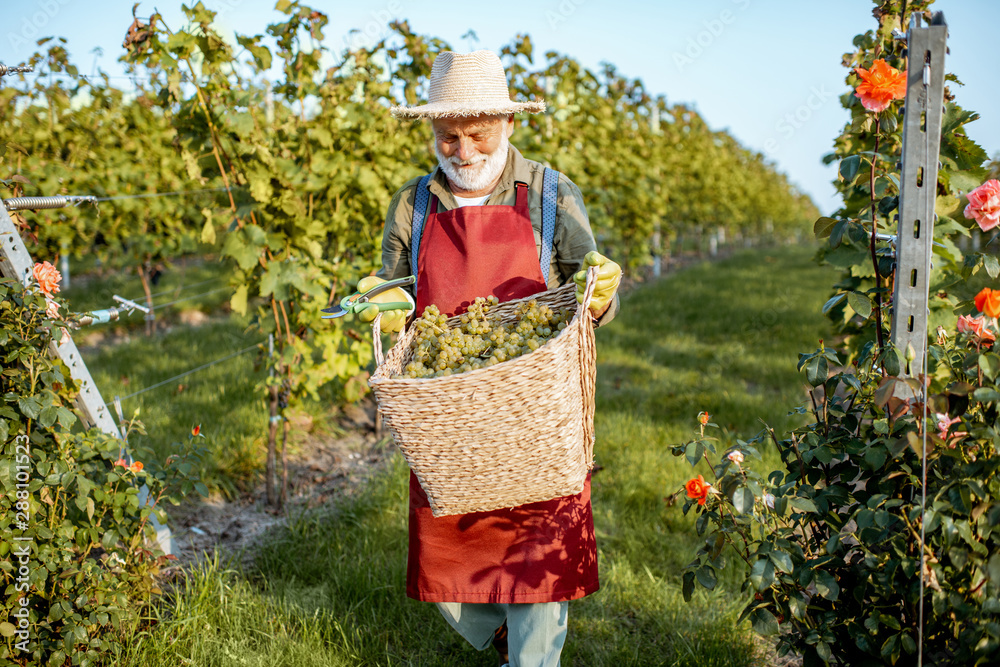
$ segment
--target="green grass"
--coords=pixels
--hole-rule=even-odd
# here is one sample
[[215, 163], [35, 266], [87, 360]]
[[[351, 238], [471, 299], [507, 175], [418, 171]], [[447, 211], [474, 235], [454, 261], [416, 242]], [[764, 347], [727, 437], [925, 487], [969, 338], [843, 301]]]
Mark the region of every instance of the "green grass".
[[[148, 433], [130, 435], [130, 445], [150, 447], [161, 461], [177, 448], [175, 444], [187, 439], [192, 427], [200, 424], [211, 452], [201, 472], [202, 479], [210, 489], [234, 497], [240, 489], [249, 489], [260, 469], [267, 425], [266, 405], [254, 386], [264, 377], [255, 364], [258, 353], [254, 350], [158, 387], [154, 385], [258, 343], [262, 336], [247, 332], [248, 318], [227, 314], [224, 305], [230, 297], [225, 264], [203, 258], [186, 258], [167, 268], [152, 290], [158, 327], [152, 336], [146, 336], [142, 312], [125, 314], [116, 322], [85, 327], [75, 336], [82, 347], [82, 354], [106, 403], [111, 407], [115, 396], [121, 396], [125, 419], [138, 415]], [[74, 276], [70, 287], [63, 292], [70, 310], [79, 313], [116, 306], [114, 294], [146, 304], [141, 282], [134, 272], [112, 272], [103, 276], [94, 269], [89, 273]], [[182, 323], [182, 314], [194, 311], [212, 315], [196, 327]]]
[[103, 397], [110, 407], [115, 396], [122, 397], [123, 414], [128, 419], [137, 414], [147, 433], [130, 436], [130, 445], [150, 447], [161, 461], [176, 449], [175, 443], [187, 440], [193, 426], [200, 425], [210, 449], [201, 474], [208, 487], [231, 496], [254, 481], [262, 462], [267, 430], [267, 410], [261, 391], [254, 389], [264, 376], [264, 369], [254, 367], [259, 353], [253, 350], [158, 387], [153, 386], [187, 371], [223, 358], [260, 342], [262, 335], [246, 331], [246, 319], [232, 314], [229, 318], [215, 319], [197, 327], [179, 325], [150, 337], [137, 333], [126, 343], [91, 351], [83, 355]]
[[[691, 438], [699, 410], [710, 411], [726, 439], [751, 436], [760, 429], [760, 417], [780, 430], [795, 423], [786, 413], [804, 400], [803, 381], [795, 369], [798, 350], [811, 350], [827, 328], [818, 312], [835, 275], [812, 264], [809, 248], [786, 248], [742, 253], [716, 264], [701, 264], [626, 295], [618, 319], [598, 332], [597, 460], [604, 467], [594, 478], [594, 504], [602, 590], [570, 606], [570, 634], [563, 656], [563, 665], [639, 665], [744, 666], [761, 664], [748, 625], [734, 626], [741, 607], [731, 568], [712, 592], [700, 591], [689, 605], [680, 595], [680, 572], [698, 546], [691, 519], [663, 501], [693, 474], [687, 460], [671, 456], [670, 446]], [[464, 645], [430, 604], [414, 602], [403, 595], [406, 551], [406, 467], [396, 455], [385, 472], [334, 507], [293, 516], [286, 528], [273, 532], [256, 554], [256, 567], [245, 573], [211, 561], [192, 570], [159, 612], [160, 622], [132, 637], [116, 664], [149, 667], [181, 665], [494, 665], [495, 657]], [[215, 414], [217, 423], [247, 419], [246, 415]], [[765, 467], [777, 465], [777, 455], [765, 451]]]

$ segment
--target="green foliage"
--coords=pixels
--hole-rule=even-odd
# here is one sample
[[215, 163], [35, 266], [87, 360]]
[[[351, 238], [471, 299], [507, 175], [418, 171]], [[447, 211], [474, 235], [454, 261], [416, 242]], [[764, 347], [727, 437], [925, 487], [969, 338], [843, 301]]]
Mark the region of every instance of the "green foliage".
[[[747, 569], [742, 591], [751, 600], [742, 613], [761, 634], [779, 634], [779, 652], [800, 651], [808, 664], [866, 664], [874, 660], [905, 664], [914, 660], [919, 621], [921, 567], [926, 572], [923, 629], [924, 653], [935, 664], [988, 664], [1000, 646], [1000, 483], [997, 374], [1000, 356], [980, 350], [977, 338], [964, 334], [932, 345], [930, 417], [924, 422], [921, 402], [896, 398], [919, 393], [920, 381], [881, 375], [870, 348], [855, 369], [831, 373], [828, 366], [841, 363], [835, 351], [823, 347], [799, 360], [809, 382], [824, 389], [815, 410], [816, 421], [780, 439], [770, 428], [748, 442], [741, 440], [715, 464], [703, 436], [674, 448], [675, 454], [706, 461], [714, 471], [713, 491], [703, 508], [689, 498], [683, 511], [698, 510], [696, 525], [705, 542], [684, 572], [684, 595], [690, 596], [697, 582], [709, 588], [727, 565], [725, 547], [730, 544]], [[773, 441], [786, 466], [763, 479], [747, 461]], [[921, 483], [921, 460], [926, 436], [927, 486]], [[926, 490], [927, 513], [921, 517], [921, 491]], [[924, 554], [920, 554], [921, 523], [927, 539]]]
[[[200, 189], [214, 184], [192, 178], [174, 144], [177, 136], [168, 119], [155, 108], [148, 91], [141, 85], [134, 97], [110, 85], [108, 78], [76, 78], [68, 86], [64, 76], [77, 74], [60, 39], [49, 45], [46, 52], [37, 54], [29, 60], [39, 73], [28, 86], [0, 84], [0, 104], [14, 111], [0, 129], [0, 143], [9, 149], [0, 160], [8, 172], [21, 175], [24, 196], [78, 195], [87, 194], [100, 197]], [[20, 215], [34, 257], [50, 261], [57, 255], [70, 253], [78, 258], [94, 253], [107, 267], [147, 268], [199, 248], [201, 210], [205, 202], [196, 195], [183, 198], [149, 198], [116, 200], [93, 206], [74, 207]], [[40, 46], [52, 40], [42, 39]]]
[[[78, 389], [67, 368], [47, 352], [52, 340], [63, 336], [65, 324], [49, 317], [50, 304], [64, 304], [14, 280], [3, 278], [0, 282], [0, 441], [0, 528], [8, 537], [0, 546], [0, 586], [4, 592], [0, 609], [0, 658], [18, 664], [91, 665], [113, 646], [123, 628], [136, 622], [152, 596], [160, 593], [155, 577], [168, 557], [146, 545], [145, 538], [154, 536], [148, 521], [153, 511], [165, 518], [156, 505], [198, 489], [199, 483], [189, 477], [199, 453], [193, 445], [163, 467], [154, 463], [125, 465], [121, 441], [96, 431], [71, 430], [77, 420], [69, 406]], [[140, 502], [140, 485], [146, 485], [151, 506]]]
[[[849, 336], [839, 350], [824, 346], [799, 356], [799, 368], [810, 388], [810, 407], [797, 409], [814, 421], [783, 436], [768, 427], [752, 440], [741, 441], [717, 463], [701, 445], [704, 435], [673, 450], [712, 467], [713, 488], [705, 505], [684, 504], [698, 513], [696, 525], [705, 541], [684, 573], [685, 596], [699, 584], [710, 588], [727, 564], [727, 544], [746, 567], [741, 588], [747, 602], [743, 615], [761, 635], [778, 635], [779, 653], [800, 652], [806, 665], [913, 664], [922, 632], [924, 664], [991, 664], [1000, 646], [1000, 439], [998, 416], [1000, 357], [988, 350], [997, 329], [995, 317], [963, 321], [954, 335], [956, 314], [976, 314], [971, 298], [998, 268], [983, 254], [964, 259], [951, 237], [968, 231], [957, 215], [961, 193], [979, 184], [985, 155], [965, 134], [963, 126], [977, 117], [949, 101], [946, 107], [938, 188], [935, 265], [931, 288], [932, 310], [940, 322], [936, 344], [929, 345], [927, 383], [900, 373], [914, 357], [885, 341], [894, 265], [885, 251], [874, 247], [876, 231], [893, 230], [890, 215], [898, 205], [898, 175], [892, 171], [901, 147], [896, 108], [875, 115], [863, 109], [851, 92], [841, 98], [854, 117], [836, 143], [844, 205], [835, 218], [819, 218], [813, 231], [827, 242], [819, 257], [845, 271], [837, 292], [823, 307]], [[876, 2], [879, 29], [856, 38], [857, 53], [845, 56], [846, 66], [867, 66], [877, 56], [902, 69], [906, 64], [890, 31], [901, 24], [899, 1]], [[761, 478], [748, 459], [771, 442], [781, 455], [785, 467]], [[928, 3], [910, 3], [909, 11], [923, 11]]]
[[[333, 54], [323, 41], [328, 16], [295, 0], [276, 4], [280, 19], [258, 34], [225, 39], [217, 30], [214, 13], [199, 2], [184, 8], [185, 23], [169, 27], [160, 15], [134, 20], [126, 36], [124, 61], [141, 83], [134, 99], [104, 82], [49, 83], [39, 76], [31, 86], [0, 88], [0, 102], [14, 109], [15, 122], [0, 129], [9, 151], [5, 162], [18, 178], [31, 177], [26, 194], [85, 193], [113, 195], [219, 188], [222, 192], [105, 202], [99, 218], [91, 208], [23, 217], [43, 259], [66, 249], [80, 256], [96, 246], [108, 264], [137, 268], [148, 296], [152, 267], [199, 247], [212, 246], [228, 261], [233, 311], [251, 314], [257, 332], [274, 335], [277, 347], [263, 390], [276, 413], [318, 399], [323, 386], [339, 401], [357, 400], [366, 390], [365, 377], [373, 355], [367, 332], [357, 333], [349, 320], [320, 320], [320, 310], [352, 290], [357, 279], [378, 267], [383, 220], [392, 193], [406, 181], [435, 167], [427, 125], [393, 119], [386, 108], [395, 102], [417, 103], [425, 94], [433, 59], [448, 44], [413, 32], [405, 21], [393, 23], [390, 37], [372, 46]], [[562, 170], [582, 188], [601, 247], [632, 271], [650, 262], [654, 232], [660, 230], [667, 246], [681, 236], [724, 230], [731, 236], [789, 238], [816, 209], [759, 155], [742, 147], [728, 133], [712, 131], [695, 111], [648, 95], [640, 82], [621, 77], [611, 65], [594, 74], [570, 58], [551, 53], [536, 67], [530, 38], [521, 34], [503, 52], [514, 97], [548, 97], [550, 113], [521, 119], [516, 143], [528, 155]], [[33, 60], [56, 74], [76, 76], [62, 44]], [[280, 63], [282, 75], [271, 87], [261, 83], [272, 62]]]
[[[273, 58], [261, 35], [238, 37], [246, 58], [240, 62], [210, 25], [214, 15], [199, 4], [187, 10], [188, 25], [174, 33], [160, 20], [151, 21], [150, 39], [131, 46], [130, 61], [139, 64], [161, 84], [157, 100], [177, 128], [181, 152], [204, 179], [220, 177], [228, 189], [225, 206], [206, 211], [208, 222], [220, 217], [234, 220], [228, 231], [221, 230], [221, 253], [232, 260], [233, 307], [237, 312], [254, 311], [256, 327], [264, 334], [274, 333], [278, 347], [274, 374], [267, 382], [270, 392], [281, 390], [282, 404], [295, 405], [305, 398], [317, 401], [319, 388], [333, 381], [340, 385], [343, 397], [353, 401], [365, 390], [359, 374], [372, 358], [371, 345], [346, 328], [343, 321], [322, 321], [319, 312], [339, 293], [348, 293], [357, 277], [376, 268], [381, 224], [392, 190], [430, 166], [427, 157], [413, 154], [420, 146], [419, 127], [391, 120], [380, 101], [391, 97], [392, 82], [373, 58], [376, 49], [348, 54], [340, 65], [319, 76], [319, 60], [328, 52], [321, 42], [327, 17], [295, 2], [278, 5], [288, 20], [268, 26], [267, 33], [275, 38], [286, 78], [273, 88], [282, 100], [273, 105], [273, 113], [263, 113], [265, 91], [249, 84]], [[194, 86], [178, 86], [181, 75], [190, 74]], [[307, 114], [306, 103], [316, 106]]]

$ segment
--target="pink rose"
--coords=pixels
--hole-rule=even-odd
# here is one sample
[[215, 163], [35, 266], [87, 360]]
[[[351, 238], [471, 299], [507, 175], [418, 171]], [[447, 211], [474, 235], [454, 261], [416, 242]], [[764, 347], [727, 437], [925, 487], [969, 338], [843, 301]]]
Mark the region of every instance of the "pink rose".
[[987, 231], [1000, 224], [1000, 180], [990, 179], [967, 194], [969, 203], [964, 210], [964, 216], [969, 219], [974, 219], [983, 231]]
[[727, 455], [727, 458], [731, 461], [737, 464], [741, 464], [744, 460], [744, 456], [743, 453], [737, 450], [734, 450]]
[[947, 414], [941, 413], [934, 413], [937, 420], [938, 433], [938, 437], [948, 443], [950, 448], [954, 448], [956, 442], [968, 435], [968, 432], [956, 431], [949, 436], [949, 431], [952, 426], [961, 422], [961, 418], [957, 417], [950, 420]]
[[988, 328], [986, 319], [982, 316], [973, 317], [968, 315], [959, 316], [956, 326], [956, 330], [961, 333], [967, 333], [975, 336], [977, 344], [990, 344], [996, 340], [996, 335]]
[[33, 268], [33, 277], [37, 282], [41, 291], [47, 295], [60, 291], [59, 286], [61, 279], [61, 274], [54, 266], [47, 261], [40, 263], [36, 263]]

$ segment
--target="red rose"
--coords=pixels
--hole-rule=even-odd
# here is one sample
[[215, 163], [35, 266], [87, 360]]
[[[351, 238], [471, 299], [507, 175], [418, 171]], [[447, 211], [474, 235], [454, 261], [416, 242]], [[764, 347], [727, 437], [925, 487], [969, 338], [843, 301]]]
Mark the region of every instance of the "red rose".
[[685, 486], [686, 491], [688, 498], [697, 499], [700, 506], [705, 504], [712, 485], [705, 482], [702, 475], [699, 475], [695, 478], [689, 480]]

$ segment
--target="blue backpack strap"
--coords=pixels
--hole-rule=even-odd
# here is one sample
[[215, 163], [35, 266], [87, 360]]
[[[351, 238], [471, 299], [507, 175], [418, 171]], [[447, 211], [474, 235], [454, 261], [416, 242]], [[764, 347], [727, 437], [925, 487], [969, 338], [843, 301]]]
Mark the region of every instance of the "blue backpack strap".
[[549, 168], [545, 168], [543, 176], [542, 197], [542, 219], [540, 265], [543, 279], [547, 282], [549, 276], [553, 247], [557, 207], [557, 197], [559, 172]]
[[[415, 195], [411, 227], [410, 270], [415, 277], [418, 273], [418, 264], [419, 248], [422, 231], [426, 217], [430, 194], [427, 186], [431, 178], [430, 173], [420, 178]], [[418, 285], [414, 282], [414, 294]]]

